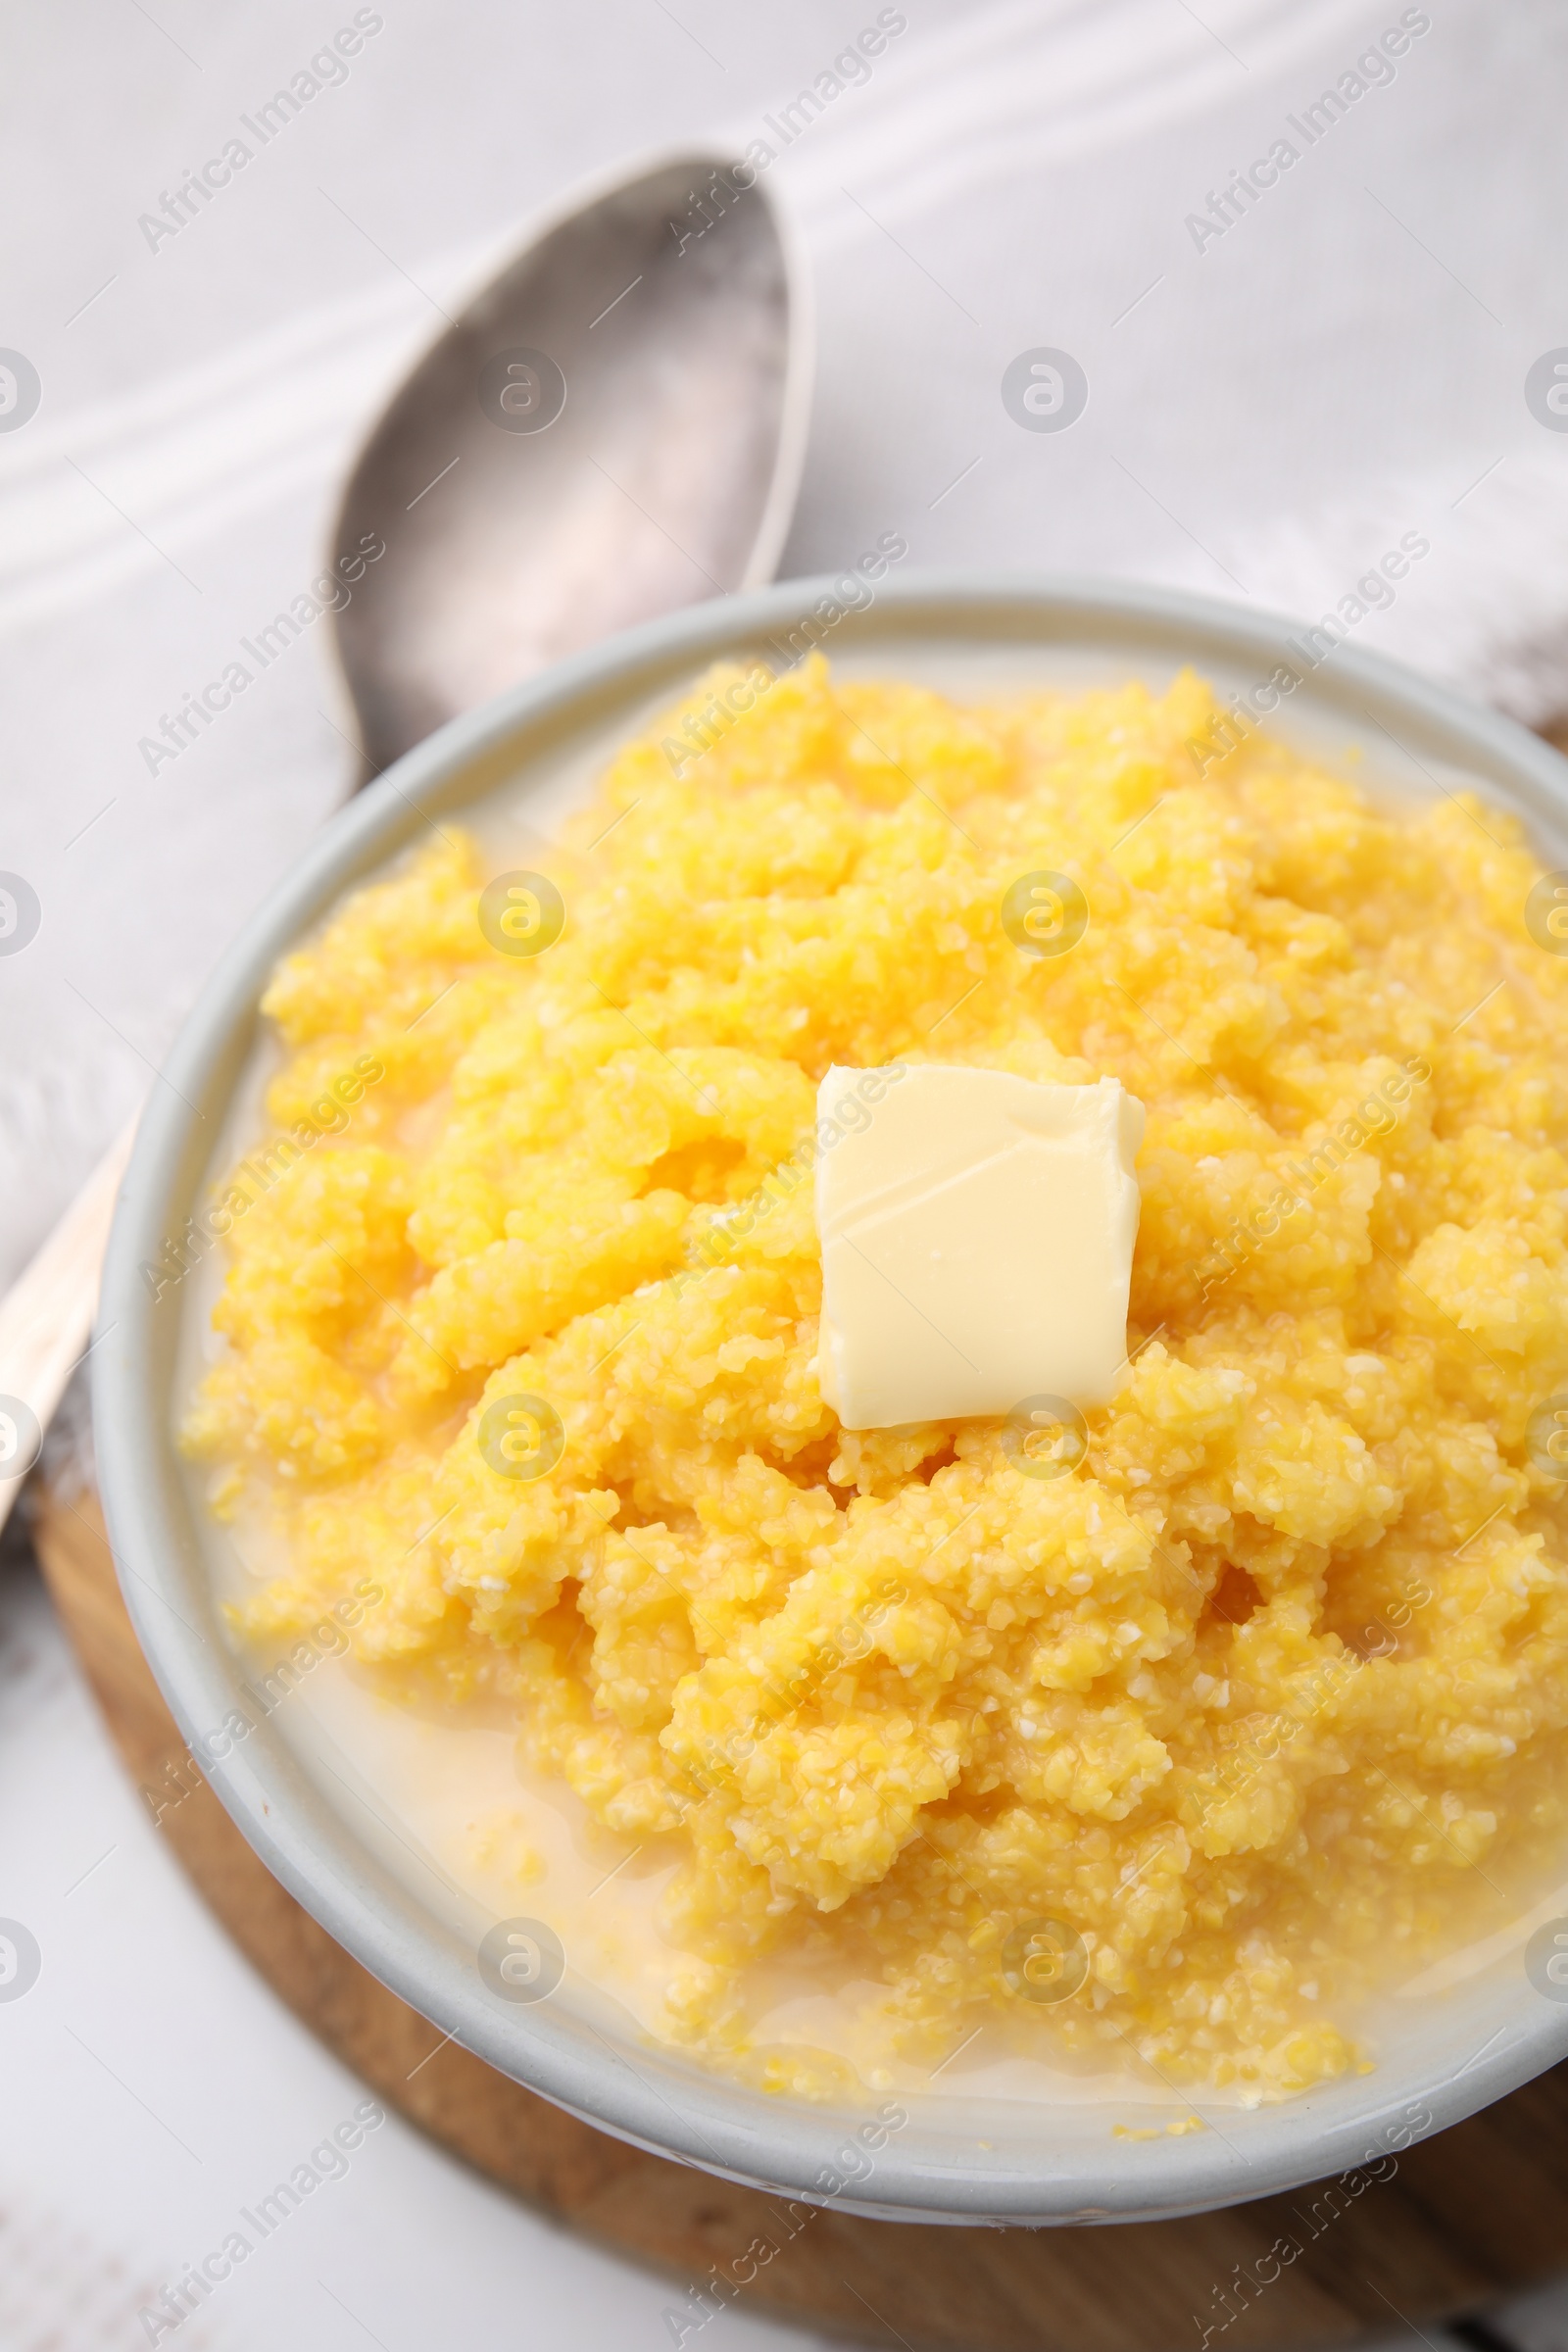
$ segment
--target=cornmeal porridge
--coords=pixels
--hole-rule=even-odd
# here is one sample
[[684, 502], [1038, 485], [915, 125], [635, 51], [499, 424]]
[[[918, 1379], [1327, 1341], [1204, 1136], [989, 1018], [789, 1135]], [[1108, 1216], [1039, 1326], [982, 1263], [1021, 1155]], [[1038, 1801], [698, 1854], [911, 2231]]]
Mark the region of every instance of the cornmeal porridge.
[[[1568, 1099], [1561, 1070], [1568, 958], [1542, 951], [1523, 914], [1539, 870], [1513, 821], [1460, 796], [1402, 816], [1259, 732], [1215, 758], [1217, 704], [1199, 678], [961, 707], [912, 685], [836, 681], [816, 655], [772, 684], [724, 668], [615, 759], [546, 878], [494, 883], [473, 843], [448, 830], [352, 899], [275, 973], [264, 1004], [288, 1054], [267, 1104], [287, 1145], [240, 1163], [209, 1211], [230, 1253], [211, 1363], [184, 1431], [220, 1513], [270, 1526], [289, 1568], [235, 1612], [259, 1655], [341, 1624], [360, 1672], [412, 1710], [508, 1710], [526, 1770], [567, 1787], [605, 1832], [675, 1863], [658, 1913], [671, 1964], [659, 2032], [773, 2088], [822, 2093], [844, 2068], [758, 2043], [756, 1984], [776, 1962], [870, 1987], [865, 2043], [936, 2063], [988, 2020], [1065, 2065], [1153, 2066], [1170, 2082], [1278, 2097], [1368, 2062], [1351, 2014], [1360, 1996], [1496, 1924], [1565, 1841], [1568, 1615], [1556, 1392], [1568, 1384]], [[1074, 1450], [1041, 1453], [1004, 1418], [847, 1432], [820, 1397], [813, 1162], [837, 1140], [814, 1093], [829, 1066], [887, 1075], [936, 1061], [1079, 1087], [1116, 1078], [1147, 1111], [1124, 1372]], [[1083, 923], [1019, 925], [1016, 887], [1043, 874], [1082, 898]]]

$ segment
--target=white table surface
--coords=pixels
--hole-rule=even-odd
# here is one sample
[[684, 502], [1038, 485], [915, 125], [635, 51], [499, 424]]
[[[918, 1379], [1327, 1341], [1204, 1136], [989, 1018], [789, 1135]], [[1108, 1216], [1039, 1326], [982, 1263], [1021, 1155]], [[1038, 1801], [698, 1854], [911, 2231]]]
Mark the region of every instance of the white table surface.
[[[1356, 634], [1534, 720], [1568, 706], [1568, 442], [1526, 408], [1526, 368], [1566, 341], [1568, 17], [1549, 0], [1433, 0], [1431, 28], [1249, 215], [1199, 250], [1186, 219], [1402, 13], [1337, 0], [906, 0], [906, 28], [772, 168], [816, 270], [821, 347], [811, 449], [785, 572], [835, 567], [882, 529], [903, 530], [917, 564], [1078, 568], [1177, 582], [1316, 616], [1407, 530], [1432, 544], [1396, 602]], [[181, 760], [149, 776], [136, 744], [316, 571], [332, 489], [358, 433], [461, 281], [538, 205], [616, 158], [690, 136], [741, 147], [878, 13], [870, 0], [607, 0], [570, 9], [496, 0], [387, 0], [364, 52], [195, 221], [151, 251], [137, 220], [354, 15], [291, 0], [86, 0], [11, 14], [0, 149], [0, 346], [24, 352], [43, 381], [38, 414], [0, 439], [0, 863], [37, 890], [44, 924], [24, 954], [0, 959], [0, 1282], [19, 1269], [145, 1088], [212, 961], [346, 788], [321, 635], [305, 637]], [[26, 1921], [46, 1955], [38, 1984], [0, 2011], [0, 2352], [145, 2343], [139, 2302], [346, 2115], [362, 2093], [238, 1959], [179, 1875], [120, 1770], [31, 1570], [0, 1575], [0, 1914]], [[669, 2289], [566, 2237], [483, 2185], [394, 2120], [177, 2334], [188, 2347], [658, 2346]], [[1089, 410], [1066, 434], [1020, 432], [999, 398], [1006, 363], [1040, 344], [1073, 351], [1090, 376]], [[1504, 2321], [1530, 2352], [1568, 2344], [1563, 2298], [1543, 2296]], [[742, 2309], [703, 2331], [704, 2352], [805, 2340]]]

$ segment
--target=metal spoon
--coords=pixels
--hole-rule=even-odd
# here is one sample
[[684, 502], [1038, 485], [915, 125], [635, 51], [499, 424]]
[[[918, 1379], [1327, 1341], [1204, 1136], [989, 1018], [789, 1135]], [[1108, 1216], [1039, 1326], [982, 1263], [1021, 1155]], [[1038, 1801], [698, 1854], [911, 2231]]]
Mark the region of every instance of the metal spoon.
[[[771, 578], [790, 523], [804, 459], [812, 361], [808, 295], [799, 253], [761, 181], [743, 191], [721, 157], [683, 151], [597, 180], [535, 222], [514, 258], [469, 297], [394, 395], [354, 463], [331, 538], [333, 563], [354, 593], [334, 613], [337, 650], [362, 755], [361, 785], [447, 719], [565, 654], [643, 618]], [[0, 1307], [0, 1527], [24, 1482], [90, 1331], [104, 1250], [131, 1130], [118, 1139]]]

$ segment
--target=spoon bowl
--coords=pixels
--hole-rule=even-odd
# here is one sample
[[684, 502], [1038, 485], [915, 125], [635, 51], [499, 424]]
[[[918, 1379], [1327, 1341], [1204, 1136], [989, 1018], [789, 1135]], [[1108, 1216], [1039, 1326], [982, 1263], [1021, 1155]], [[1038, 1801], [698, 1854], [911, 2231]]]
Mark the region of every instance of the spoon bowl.
[[811, 368], [805, 274], [788, 230], [760, 180], [742, 190], [716, 157], [685, 151], [589, 185], [536, 223], [514, 258], [467, 302], [416, 367], [374, 426], [349, 477], [333, 535], [332, 556], [348, 568], [378, 539], [385, 545], [335, 617], [337, 648], [372, 773], [455, 715], [562, 658], [642, 619], [770, 579], [790, 522], [804, 455]]

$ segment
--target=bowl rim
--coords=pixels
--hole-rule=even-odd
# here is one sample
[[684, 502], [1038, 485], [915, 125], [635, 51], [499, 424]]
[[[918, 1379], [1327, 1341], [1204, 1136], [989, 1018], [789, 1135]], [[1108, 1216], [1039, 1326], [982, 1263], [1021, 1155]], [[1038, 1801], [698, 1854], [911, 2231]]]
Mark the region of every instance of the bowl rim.
[[[1568, 2055], [1568, 2005], [1518, 2001], [1498, 2034], [1458, 2075], [1410, 2086], [1395, 2067], [1235, 2115], [1250, 2153], [1238, 2150], [1223, 2128], [1136, 2145], [1105, 2136], [1102, 2158], [1065, 2161], [1045, 2139], [997, 2142], [906, 2126], [846, 2181], [834, 2164], [863, 2111], [768, 2096], [645, 2042], [617, 2051], [547, 2000], [521, 2009], [489, 1996], [468, 1949], [437, 1926], [322, 1797], [270, 1721], [251, 1726], [240, 1661], [219, 1630], [173, 1448], [169, 1399], [180, 1315], [144, 1277], [196, 1200], [218, 1123], [255, 1036], [258, 1001], [274, 961], [347, 891], [398, 854], [432, 815], [474, 802], [617, 696], [624, 705], [678, 686], [705, 662], [753, 650], [810, 613], [842, 575], [822, 575], [681, 610], [571, 657], [438, 730], [339, 811], [264, 900], [202, 988], [151, 1093], [120, 1195], [103, 1278], [93, 1355], [92, 1399], [101, 1491], [118, 1574], [134, 1628], [179, 1729], [230, 1817], [281, 1883], [372, 1975], [500, 2071], [612, 2135], [737, 2181], [882, 2219], [1043, 2224], [1168, 2218], [1257, 2198], [1368, 2162], [1409, 2141], [1409, 2098], [1420, 2094], [1424, 2132], [1454, 2124]], [[1096, 577], [1004, 572], [919, 573], [878, 583], [872, 599], [832, 625], [835, 648], [906, 640], [1082, 647], [1100, 657], [1122, 636], [1135, 662], [1156, 645], [1174, 661], [1301, 668], [1300, 622], [1189, 592]], [[1382, 728], [1421, 766], [1428, 758], [1471, 773], [1549, 833], [1568, 825], [1568, 764], [1543, 740], [1387, 657], [1342, 644], [1304, 702]]]

